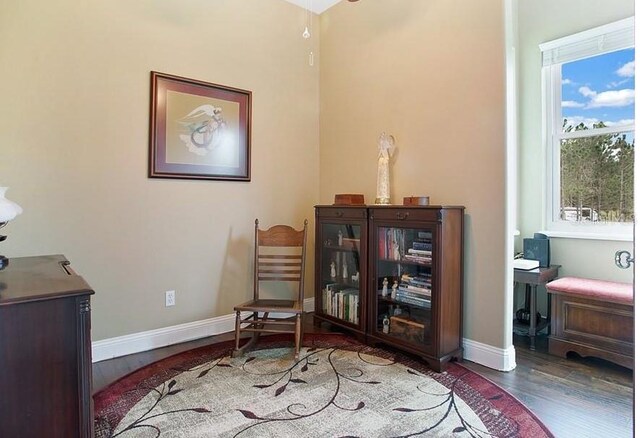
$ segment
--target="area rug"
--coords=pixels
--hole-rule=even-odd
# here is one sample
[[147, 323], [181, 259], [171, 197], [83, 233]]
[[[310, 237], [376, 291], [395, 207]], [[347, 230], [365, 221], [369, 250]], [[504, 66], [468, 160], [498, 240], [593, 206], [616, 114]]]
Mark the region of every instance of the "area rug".
[[552, 437], [547, 428], [517, 400], [499, 387], [461, 365], [452, 363], [444, 373], [433, 372], [422, 361], [402, 354], [364, 345], [344, 335], [326, 334], [307, 334], [298, 361], [293, 358], [290, 339], [274, 336], [263, 338], [254, 350], [239, 358], [231, 358], [232, 343], [228, 342], [199, 348], [165, 359], [136, 371], [94, 395], [96, 437], [342, 437]]

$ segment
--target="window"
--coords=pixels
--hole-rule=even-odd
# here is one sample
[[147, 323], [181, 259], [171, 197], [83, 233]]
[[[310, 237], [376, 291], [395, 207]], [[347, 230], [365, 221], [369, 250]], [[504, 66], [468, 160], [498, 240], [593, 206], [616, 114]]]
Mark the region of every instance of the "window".
[[550, 236], [624, 240], [632, 240], [633, 208], [633, 168], [635, 141], [635, 118], [634, 111], [635, 89], [635, 67], [633, 17], [540, 45], [543, 63], [543, 105], [545, 117], [546, 162], [547, 166], [545, 214], [545, 226]]

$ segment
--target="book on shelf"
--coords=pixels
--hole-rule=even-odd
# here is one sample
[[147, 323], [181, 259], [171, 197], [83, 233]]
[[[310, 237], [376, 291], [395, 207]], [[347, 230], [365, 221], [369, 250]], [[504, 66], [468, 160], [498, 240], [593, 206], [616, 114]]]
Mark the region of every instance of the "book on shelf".
[[412, 249], [417, 250], [428, 251], [432, 251], [432, 244], [433, 243], [414, 240], [412, 243]]
[[406, 254], [404, 257], [405, 260], [420, 264], [430, 264], [432, 260], [431, 256], [422, 256], [411, 254]]
[[323, 290], [323, 312], [332, 316], [355, 324], [359, 324], [359, 289], [350, 288], [339, 290], [336, 283], [326, 284]]
[[432, 251], [431, 250], [427, 250], [415, 249], [412, 248], [408, 249], [408, 254], [423, 256], [430, 256], [432, 255]]
[[418, 298], [413, 296], [406, 296], [405, 294], [397, 293], [395, 299], [396, 301], [408, 304], [427, 309], [431, 308], [431, 299]]
[[403, 274], [401, 278], [402, 283], [421, 288], [427, 289], [431, 289], [431, 280], [429, 276], [429, 278], [419, 277], [412, 277], [407, 274]]
[[402, 284], [398, 287], [398, 291], [408, 292], [414, 294], [422, 296], [430, 297], [431, 295], [431, 289], [419, 287], [403, 284]]
[[397, 291], [396, 296], [401, 296], [411, 298], [415, 298], [421, 300], [430, 300], [431, 298], [431, 293], [425, 293], [412, 291], [404, 289], [402, 289]]

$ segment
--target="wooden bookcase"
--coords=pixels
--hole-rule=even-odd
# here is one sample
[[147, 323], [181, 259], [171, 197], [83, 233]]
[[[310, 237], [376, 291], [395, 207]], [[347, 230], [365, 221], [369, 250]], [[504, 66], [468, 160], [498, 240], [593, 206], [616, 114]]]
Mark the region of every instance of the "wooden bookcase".
[[[364, 206], [358, 207], [316, 206], [316, 322], [327, 321], [352, 331], [372, 344], [377, 343], [387, 344], [420, 356], [435, 370], [442, 371], [452, 358], [461, 359], [464, 207], [434, 206]], [[357, 320], [352, 320], [354, 295], [358, 295]], [[359, 284], [352, 284], [356, 269], [359, 274]]]
[[315, 322], [326, 321], [349, 330], [364, 338], [368, 317], [366, 279], [367, 279], [368, 211], [367, 207], [330, 207], [316, 206], [316, 213], [315, 298]]

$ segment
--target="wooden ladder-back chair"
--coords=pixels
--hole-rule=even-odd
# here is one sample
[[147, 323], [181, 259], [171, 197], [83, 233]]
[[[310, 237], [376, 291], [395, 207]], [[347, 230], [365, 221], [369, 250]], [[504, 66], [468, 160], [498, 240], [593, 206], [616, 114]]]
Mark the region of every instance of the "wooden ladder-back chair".
[[[242, 354], [254, 345], [261, 333], [293, 333], [295, 337], [295, 357], [298, 358], [302, 337], [302, 324], [304, 293], [304, 279], [306, 252], [307, 220], [305, 220], [303, 229], [299, 231], [287, 225], [276, 225], [266, 230], [259, 229], [259, 221], [255, 219], [254, 286], [253, 300], [234, 307], [236, 314], [234, 357]], [[260, 297], [261, 282], [298, 282], [297, 295], [290, 300], [284, 299], [265, 299]], [[244, 332], [252, 332], [252, 337], [240, 348], [240, 335]], [[289, 314], [286, 318], [270, 317], [269, 314], [274, 312]], [[242, 312], [251, 312], [248, 316], [242, 318]], [[293, 320], [289, 317], [294, 314]]]

